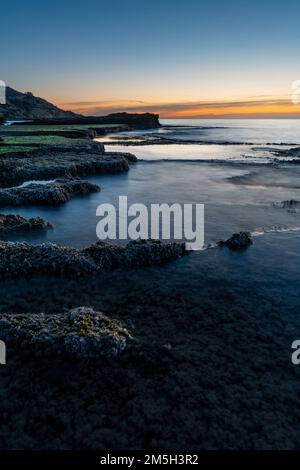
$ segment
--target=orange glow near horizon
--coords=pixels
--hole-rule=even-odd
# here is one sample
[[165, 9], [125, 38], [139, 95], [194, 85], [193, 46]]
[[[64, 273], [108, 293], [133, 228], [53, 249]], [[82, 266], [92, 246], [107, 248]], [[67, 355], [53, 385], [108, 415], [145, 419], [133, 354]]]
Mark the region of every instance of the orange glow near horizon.
[[288, 105], [280, 105], [276, 104], [272, 105], [266, 105], [262, 104], [260, 105], [256, 104], [252, 105], [236, 107], [226, 107], [221, 109], [217, 108], [196, 108], [187, 112], [183, 111], [176, 112], [170, 117], [178, 117], [182, 118], [189, 117], [194, 117], [206, 115], [213, 115], [217, 117], [221, 117], [225, 115], [237, 115], [244, 116], [253, 115], [257, 116], [262, 115], [283, 115], [281, 116], [294, 114], [300, 116], [300, 106], [296, 106], [292, 104]]
[[87, 115], [103, 115], [118, 112], [127, 112], [136, 113], [151, 112], [157, 114], [162, 118], [203, 118], [207, 117], [216, 118], [229, 117], [240, 118], [245, 118], [249, 117], [256, 118], [262, 117], [291, 118], [300, 118], [300, 105], [296, 105], [288, 98], [257, 99], [224, 101], [180, 102], [175, 103], [169, 102], [154, 103], [146, 102], [121, 100], [111, 101], [94, 101], [66, 103], [57, 103], [58, 106], [75, 112]]

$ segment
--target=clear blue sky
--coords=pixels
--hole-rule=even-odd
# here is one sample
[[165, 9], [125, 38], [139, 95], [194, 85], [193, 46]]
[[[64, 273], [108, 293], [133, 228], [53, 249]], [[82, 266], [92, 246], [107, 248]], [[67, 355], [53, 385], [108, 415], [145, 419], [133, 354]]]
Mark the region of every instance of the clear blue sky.
[[1, 46], [0, 78], [17, 89], [28, 90], [69, 107], [113, 108], [118, 107], [154, 107], [163, 103], [172, 114], [172, 106], [211, 101], [259, 99], [287, 97], [292, 80], [300, 79], [300, 2], [292, 0], [280, 1], [235, 1], [153, 0], [148, 2], [131, 0], [42, 1], [44, 2], [11, 0], [1, 4]]

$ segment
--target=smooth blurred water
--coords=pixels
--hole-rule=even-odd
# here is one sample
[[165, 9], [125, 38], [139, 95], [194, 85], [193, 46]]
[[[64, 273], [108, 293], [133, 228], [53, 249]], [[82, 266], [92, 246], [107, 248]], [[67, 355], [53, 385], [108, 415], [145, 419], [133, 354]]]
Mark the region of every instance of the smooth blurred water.
[[54, 225], [54, 229], [44, 233], [21, 234], [5, 238], [16, 240], [27, 240], [34, 243], [49, 241], [76, 246], [84, 246], [96, 241], [96, 225], [99, 219], [96, 215], [97, 206], [102, 203], [111, 203], [118, 207], [118, 196], [128, 196], [128, 203], [142, 203], [148, 206], [152, 203], [205, 203], [205, 243], [212, 243], [229, 236], [238, 230], [263, 231], [273, 230], [274, 226], [280, 229], [300, 227], [300, 212], [274, 207], [273, 203], [291, 199], [300, 200], [300, 167], [290, 168], [263, 167], [259, 165], [240, 165], [194, 162], [161, 162], [139, 162], [131, 166], [129, 172], [113, 175], [93, 176], [88, 180], [101, 186], [101, 192], [74, 198], [59, 207], [50, 207], [32, 206], [15, 209], [2, 207], [1, 212], [10, 213], [18, 213], [26, 217], [41, 216], [51, 221]]
[[[133, 388], [123, 383], [122, 405], [125, 411], [129, 407], [131, 422], [143, 415], [145, 430], [157, 415], [162, 436], [172, 436], [178, 423], [188, 441], [195, 440], [206, 448], [235, 448], [244, 449], [299, 448], [300, 414], [297, 399], [300, 392], [299, 369], [291, 364], [291, 343], [300, 337], [299, 308], [300, 216], [296, 209], [275, 207], [274, 203], [291, 199], [300, 201], [300, 165], [263, 165], [246, 158], [237, 164], [245, 145], [174, 145], [132, 146], [131, 151], [145, 160], [131, 165], [129, 173], [95, 176], [88, 180], [100, 185], [101, 192], [75, 198], [57, 208], [42, 207], [2, 208], [1, 212], [19, 213], [27, 217], [40, 215], [54, 223], [54, 229], [49, 232], [14, 236], [14, 240], [25, 240], [35, 243], [50, 241], [80, 247], [96, 241], [97, 205], [106, 202], [117, 205], [119, 195], [127, 195], [130, 203], [205, 203], [205, 242], [214, 242], [240, 230], [256, 231], [265, 235], [254, 239], [254, 245], [244, 251], [232, 251], [224, 247], [193, 253], [166, 266], [132, 270], [120, 270], [86, 277], [66, 278], [41, 276], [0, 281], [1, 312], [61, 312], [65, 308], [89, 306], [125, 322], [138, 340], [156, 353], [170, 345], [168, 368], [156, 371], [151, 370], [151, 358], [135, 370], [128, 361], [123, 376], [115, 365], [110, 369], [108, 382], [99, 377], [99, 363], [92, 370], [92, 380], [76, 372], [70, 387], [57, 394], [58, 381], [55, 375], [54, 398], [43, 400], [37, 416], [52, 410], [62, 410], [64, 420], [69, 409], [68, 402], [74, 405], [75, 415], [84, 408], [82, 424], [93, 423], [93, 429], [99, 429], [104, 384], [110, 387], [112, 374], [116, 371], [118, 383], [127, 373]], [[25, 392], [27, 403], [35, 403], [38, 395], [30, 380], [38, 375], [35, 362], [33, 372], [14, 367], [8, 396], [13, 396], [14, 388]], [[186, 161], [193, 152], [202, 152], [204, 157], [214, 155], [214, 162]], [[287, 122], [285, 135], [277, 122], [271, 131], [290, 139]], [[51, 387], [48, 363], [46, 379], [39, 390], [47, 390]], [[11, 405], [4, 387], [3, 401], [6, 411]], [[258, 121], [251, 135], [261, 135]], [[56, 405], [56, 396], [66, 398], [63, 405]], [[16, 414], [16, 432], [23, 412]], [[117, 423], [125, 429], [117, 408]], [[100, 409], [95, 402], [95, 389], [99, 395]], [[235, 128], [226, 134], [233, 137], [238, 132]], [[251, 150], [263, 161], [262, 152]], [[92, 410], [86, 413], [86, 403], [91, 403]], [[211, 130], [225, 135], [226, 130]], [[121, 146], [119, 150], [128, 151], [128, 146]], [[265, 233], [285, 230], [289, 233]]]
[[[209, 142], [233, 142], [262, 144], [275, 143], [300, 144], [300, 119], [180, 119], [161, 120], [162, 126], [171, 126], [166, 130], [162, 129], [162, 132], [169, 138], [179, 138], [183, 140], [194, 139]], [[186, 129], [174, 129], [183, 125]]]
[[191, 141], [195, 142], [216, 143], [222, 144], [227, 143], [254, 144], [289, 144], [300, 145], [300, 119], [228, 119], [224, 120], [218, 119], [160, 119], [162, 127], [158, 129], [140, 130], [118, 133], [118, 135], [111, 134], [109, 138], [106, 136], [99, 139], [104, 141], [113, 140], [118, 140], [122, 137], [142, 138], [143, 136], [160, 137], [182, 142]]
[[[128, 196], [128, 204], [141, 203], [148, 206], [152, 203], [196, 203], [205, 204], [205, 243], [214, 243], [229, 236], [235, 231], [246, 230], [257, 233], [263, 233], [271, 231], [298, 230], [300, 226], [300, 218], [298, 208], [291, 210], [273, 206], [274, 204], [289, 200], [300, 201], [300, 166], [290, 164], [283, 158], [286, 164], [265, 165], [274, 158], [266, 144], [268, 140], [284, 141], [300, 139], [299, 120], [193, 120], [162, 121], [170, 127], [151, 130], [145, 130], [123, 133], [111, 134], [110, 139], [120, 139], [120, 145], [106, 145], [106, 150], [123, 151], [130, 151], [143, 161], [131, 165], [129, 172], [113, 175], [102, 175], [92, 177], [88, 180], [101, 186], [101, 192], [71, 199], [68, 203], [58, 207], [21, 207], [16, 211], [26, 217], [39, 215], [53, 222], [54, 229], [43, 233], [19, 234], [9, 238], [15, 240], [27, 240], [34, 243], [46, 241], [56, 242], [76, 246], [84, 246], [96, 241], [96, 225], [99, 220], [96, 216], [96, 209], [100, 203], [112, 203], [117, 209], [119, 196]], [[256, 139], [263, 141], [264, 145], [260, 147], [243, 144], [235, 145], [208, 144], [172, 144], [127, 146], [121, 144], [124, 137], [132, 136], [139, 137], [165, 133], [177, 136], [212, 136], [217, 132], [228, 140], [238, 135], [252, 141]], [[16, 212], [10, 208], [3, 208], [1, 212]], [[99, 140], [105, 140], [107, 136]]]
[[107, 151], [126, 152], [132, 153], [140, 160], [145, 160], [149, 161], [158, 160], [199, 161], [207, 162], [214, 161], [222, 163], [227, 161], [232, 162], [263, 164], [270, 163], [275, 161], [288, 162], [295, 158], [286, 156], [279, 157], [275, 156], [274, 151], [291, 148], [288, 146], [273, 146], [256, 147], [244, 144], [240, 145], [202, 144], [180, 144], [130, 145], [115, 145], [106, 145]]
[[[150, 160], [176, 160], [229, 161], [251, 163], [269, 163], [275, 161], [289, 161], [294, 158], [284, 155], [277, 156], [276, 151], [283, 150], [300, 146], [300, 120], [296, 119], [284, 120], [211, 120], [189, 119], [177, 120], [161, 120], [162, 127], [158, 129], [138, 130], [113, 134], [95, 139], [107, 143], [106, 150], [117, 151], [128, 151], [134, 153], [139, 159]], [[148, 145], [138, 145], [142, 141], [146, 141]], [[156, 138], [156, 142], [152, 143]]]

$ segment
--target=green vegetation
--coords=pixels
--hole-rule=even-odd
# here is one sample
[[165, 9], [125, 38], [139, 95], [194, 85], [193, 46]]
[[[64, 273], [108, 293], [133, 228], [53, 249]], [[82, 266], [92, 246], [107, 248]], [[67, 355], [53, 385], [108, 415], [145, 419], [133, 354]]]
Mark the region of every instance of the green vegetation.
[[0, 144], [0, 155], [8, 153], [23, 152], [29, 152], [35, 149], [33, 148], [35, 147], [25, 146], [1, 146]]
[[10, 134], [16, 132], [50, 132], [69, 131], [89, 129], [103, 129], [107, 128], [108, 129], [118, 127], [126, 127], [125, 125], [117, 124], [78, 124], [66, 125], [63, 124], [59, 125], [20, 125], [0, 126], [0, 134]]
[[8, 136], [2, 137], [3, 141], [4, 142], [0, 142], [0, 156], [6, 153], [23, 152], [29, 152], [35, 149], [37, 145], [42, 145], [67, 144], [71, 142], [71, 139], [65, 137], [53, 135], [38, 136], [32, 135], [33, 136]]
[[[31, 125], [26, 124], [22, 125], [0, 126], [0, 134], [2, 141], [0, 141], [0, 156], [6, 153], [23, 152], [29, 152], [35, 149], [39, 145], [59, 145], [74, 143], [74, 137], [71, 133], [75, 131], [82, 131], [93, 128], [96, 129], [112, 129], [118, 127], [126, 127], [125, 125], [111, 124], [95, 124], [63, 125]], [[65, 132], [66, 136], [59, 135], [59, 132]], [[17, 135], [23, 133], [28, 135]], [[85, 137], [83, 133], [83, 138]]]
[[68, 143], [72, 140], [71, 139], [64, 137], [55, 135], [35, 136], [36, 135], [30, 136], [15, 136], [3, 137], [4, 144], [15, 145], [47, 144], [49, 145], [52, 144], [63, 144]]

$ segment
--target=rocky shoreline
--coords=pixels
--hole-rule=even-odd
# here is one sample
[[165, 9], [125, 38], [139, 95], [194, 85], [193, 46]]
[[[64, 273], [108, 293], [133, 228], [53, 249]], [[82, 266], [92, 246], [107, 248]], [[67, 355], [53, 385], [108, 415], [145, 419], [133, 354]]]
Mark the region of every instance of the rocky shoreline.
[[59, 125], [63, 124], [76, 125], [85, 125], [89, 127], [95, 125], [109, 125], [114, 124], [126, 126], [130, 128], [141, 128], [160, 127], [159, 118], [158, 114], [148, 113], [129, 113], [123, 112], [115, 113], [104, 116], [88, 116], [61, 109], [44, 99], [35, 96], [30, 92], [23, 93], [8, 86], [6, 88], [6, 105], [1, 104], [0, 115], [0, 123], [5, 120], [29, 120], [36, 125]]
[[[119, 146], [119, 145], [132, 147], [134, 146], [163, 145], [194, 145], [204, 145], [213, 144], [211, 145], [238, 146], [243, 145], [252, 146], [258, 148], [256, 143], [252, 141], [244, 142], [238, 141], [214, 140], [184, 139], [167, 137], [158, 133], [145, 134], [141, 136], [125, 136], [123, 135], [114, 137], [110, 137], [110, 135], [116, 132], [113, 130], [110, 132], [103, 133], [105, 135], [109, 134], [109, 139], [107, 140], [101, 139], [102, 145]], [[287, 143], [269, 142], [264, 145], [269, 146], [273, 145], [275, 147], [272, 151], [274, 155], [288, 157], [300, 157], [300, 147], [295, 147], [295, 143]], [[289, 149], [277, 149], [277, 147], [288, 145], [292, 147]], [[164, 126], [164, 129], [168, 129], [168, 126]], [[189, 130], [192, 126], [188, 126]]]
[[[99, 174], [124, 172], [129, 170], [129, 165], [137, 160], [135, 156], [129, 153], [106, 152], [103, 144], [89, 140], [94, 136], [93, 128], [82, 131], [86, 139], [75, 139], [64, 144], [38, 144], [35, 149], [28, 152], [2, 153], [0, 160], [0, 206], [8, 206], [47, 205], [56, 206], [64, 203], [74, 196], [100, 191], [99, 186], [80, 179], [83, 176]], [[186, 254], [185, 245], [180, 243], [163, 243], [153, 240], [147, 241], [135, 241], [128, 243], [125, 247], [100, 242], [81, 250], [65, 246], [53, 244], [32, 245], [24, 243], [0, 242], [0, 272], [3, 277], [17, 277], [37, 274], [77, 276], [111, 270], [117, 268], [136, 268], [164, 264]], [[34, 228], [49, 228], [48, 222], [38, 218], [28, 220], [17, 216], [7, 216], [2, 219], [3, 233], [13, 233], [20, 230], [34, 230]], [[38, 183], [42, 179], [51, 181]]]
[[34, 183], [24, 186], [2, 189], [0, 189], [0, 206], [13, 206], [15, 207], [33, 204], [34, 205], [48, 205], [55, 206], [69, 201], [72, 197], [100, 191], [100, 186], [84, 181], [79, 178], [66, 178], [64, 179], [60, 179], [44, 184], [38, 184]]
[[[297, 313], [297, 271], [291, 271], [290, 278], [296, 280], [296, 288], [287, 280], [284, 253], [274, 253], [275, 265], [269, 264], [273, 255], [262, 257], [266, 247], [262, 238], [248, 251], [243, 250], [252, 244], [251, 234], [239, 231], [218, 244], [224, 247], [193, 254], [188, 258], [183, 244], [165, 244], [155, 241], [135, 241], [123, 247], [100, 242], [82, 249], [52, 244], [33, 245], [26, 243], [0, 242], [1, 309], [0, 330], [8, 348], [8, 364], [2, 368], [0, 401], [3, 420], [1, 448], [58, 449], [183, 448], [258, 448], [279, 445], [290, 448], [298, 446], [297, 436], [292, 433], [298, 414], [295, 398], [299, 380], [289, 361], [287, 350], [297, 329], [291, 330], [286, 318]], [[9, 183], [49, 177], [55, 179], [50, 185], [34, 185], [29, 191], [35, 195], [30, 204], [41, 198], [57, 184], [85, 183], [68, 177], [81, 177], [94, 172], [127, 171], [134, 157], [126, 154], [106, 153], [91, 143], [78, 141], [69, 145], [40, 147], [27, 154], [1, 157], [18, 168], [8, 178]], [[282, 201], [280, 208], [295, 210], [294, 201]], [[60, 196], [49, 200], [51, 204], [63, 202]], [[285, 292], [285, 302], [277, 298], [278, 292]], [[275, 355], [270, 361], [270, 344]], [[291, 407], [296, 411], [293, 415], [288, 414]]]
[[39, 149], [26, 153], [23, 152], [6, 154], [0, 158], [0, 186], [5, 187], [15, 186], [27, 181], [43, 179], [51, 179], [59, 177], [70, 176], [82, 177], [99, 174], [116, 173], [128, 171], [129, 167], [129, 162], [133, 162], [137, 159], [131, 154], [123, 153], [104, 152], [103, 146], [97, 143], [86, 141], [80, 141], [75, 144], [58, 146], [47, 146], [47, 148]]
[[84, 249], [77, 249], [61, 245], [49, 243], [35, 245], [19, 242], [6, 242], [0, 241], [0, 277], [5, 278], [27, 276], [35, 274], [42, 274], [58, 276], [82, 276], [93, 273], [109, 271], [119, 268], [132, 269], [165, 264], [175, 260], [187, 254], [184, 243], [164, 243], [154, 240], [140, 241], [130, 241], [125, 247], [103, 242], [98, 242]]
[[40, 217], [26, 218], [19, 215], [11, 214], [0, 214], [0, 234], [4, 235], [13, 234], [19, 232], [37, 231], [46, 230], [53, 228], [53, 225], [48, 221]]
[[2, 314], [0, 321], [1, 338], [14, 348], [20, 348], [36, 357], [63, 356], [67, 355], [72, 358], [96, 359], [100, 357], [116, 357], [125, 350], [132, 338], [128, 330], [121, 325], [119, 321], [111, 319], [102, 313], [86, 307], [80, 307], [71, 310], [49, 315], [43, 313], [33, 314]]
[[[164, 267], [127, 271], [119, 270], [81, 277], [36, 276], [22, 279], [1, 280], [1, 288], [3, 327], [7, 329], [7, 365], [1, 368], [1, 383], [0, 398], [3, 421], [1, 432], [1, 449], [90, 449], [99, 450], [133, 448], [149, 449], [168, 448], [218, 449], [223, 448], [256, 449], [280, 446], [291, 449], [298, 447], [298, 434], [293, 432], [300, 413], [296, 403], [300, 388], [298, 371], [290, 362], [290, 345], [299, 330], [297, 321], [299, 280], [298, 272], [298, 240], [294, 239], [291, 252], [297, 254], [294, 264], [286, 263], [286, 252], [280, 248], [274, 251], [274, 243], [266, 244], [262, 236], [248, 252], [232, 253], [224, 248], [184, 257], [179, 263], [170, 263]], [[80, 306], [85, 306], [82, 312], [88, 321], [81, 317], [77, 328], [69, 314]], [[87, 351], [83, 345], [89, 344], [93, 330], [99, 335], [99, 344]], [[75, 349], [68, 350], [61, 334], [60, 325], [67, 329], [66, 333]], [[90, 322], [95, 315], [89, 309], [105, 315], [112, 323], [107, 324], [100, 315], [95, 328]], [[118, 331], [125, 328], [132, 339], [125, 335], [125, 348]], [[117, 333], [116, 342], [111, 340], [116, 320]], [[109, 348], [102, 349], [103, 339]], [[263, 257], [267, 247], [269, 256]], [[25, 321], [28, 316], [28, 333]], [[107, 329], [103, 336], [102, 327]]]

